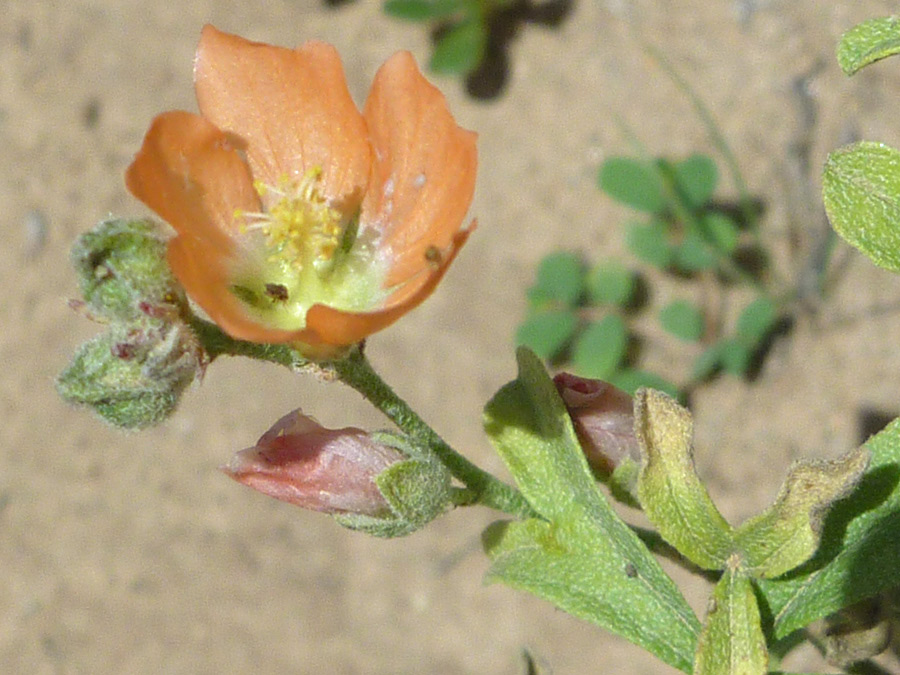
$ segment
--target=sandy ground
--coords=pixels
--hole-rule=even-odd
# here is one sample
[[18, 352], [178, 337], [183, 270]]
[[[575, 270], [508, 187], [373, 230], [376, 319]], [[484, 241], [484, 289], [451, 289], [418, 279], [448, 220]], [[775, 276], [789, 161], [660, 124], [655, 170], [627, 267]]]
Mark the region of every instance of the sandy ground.
[[[216, 363], [170, 421], [146, 433], [125, 436], [59, 401], [51, 383], [75, 347], [99, 328], [66, 308], [76, 283], [65, 257], [75, 236], [105, 216], [146, 213], [124, 190], [122, 175], [154, 114], [171, 108], [194, 109], [190, 62], [203, 23], [287, 46], [317, 37], [334, 43], [343, 55], [352, 91], [360, 102], [378, 65], [395, 49], [410, 49], [422, 62], [429, 54], [426, 31], [384, 17], [376, 0], [358, 0], [332, 8], [313, 0], [163, 2], [159, 0], [4, 0], [0, 9], [0, 226], [7, 242], [0, 264], [5, 298], [0, 304], [0, 570], [0, 673], [518, 673], [524, 648], [557, 673], [664, 673], [673, 671], [637, 649], [524, 594], [480, 582], [486, 566], [477, 538], [493, 514], [479, 509], [453, 513], [405, 540], [385, 542], [341, 529], [329, 519], [269, 500], [231, 482], [215, 469], [287, 411], [300, 405], [328, 425], [378, 427], [385, 423], [352, 392], [299, 378], [272, 366], [234, 360]], [[578, 0], [558, 29], [526, 25], [511, 44], [509, 82], [500, 97], [475, 102], [455, 79], [438, 80], [461, 124], [480, 133], [480, 174], [473, 212], [482, 224], [433, 299], [368, 345], [373, 364], [452, 443], [489, 470], [503, 471], [480, 430], [480, 407], [514, 372], [511, 341], [536, 260], [555, 247], [581, 249], [594, 258], [622, 252], [621, 221], [627, 214], [595, 190], [593, 176], [603, 158], [629, 149], [617, 117], [626, 121], [651, 151], [676, 157], [712, 148], [687, 100], [644, 52], [630, 31], [662, 50], [707, 101], [738, 156], [753, 192], [766, 202], [764, 229], [782, 275], [791, 279], [822, 221], [817, 204], [800, 200], [790, 149], [809, 133], [814, 167], [848, 128], [867, 138], [900, 144], [898, 61], [880, 64], [847, 81], [831, 57], [839, 33], [862, 19], [891, 13], [896, 3], [884, 1]], [[801, 455], [833, 456], [857, 443], [860, 410], [898, 411], [900, 281], [851, 253], [834, 294], [815, 317], [801, 317], [790, 336], [778, 342], [757, 381], [719, 380], [695, 396], [699, 468], [726, 517], [736, 522], [762, 508], [775, 493], [788, 464]], [[650, 336], [649, 365], [676, 370], [690, 355]], [[814, 127], [805, 129], [795, 81], [811, 73], [808, 90], [819, 112]], [[681, 575], [692, 605], [702, 611], [706, 587]], [[811, 650], [800, 651], [789, 665], [797, 670], [817, 665]]]

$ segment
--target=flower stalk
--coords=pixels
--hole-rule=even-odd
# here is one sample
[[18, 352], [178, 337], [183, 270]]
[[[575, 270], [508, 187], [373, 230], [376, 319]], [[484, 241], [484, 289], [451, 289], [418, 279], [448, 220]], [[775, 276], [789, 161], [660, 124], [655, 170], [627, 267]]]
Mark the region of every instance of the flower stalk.
[[476, 466], [446, 443], [373, 369], [360, 348], [353, 348], [344, 359], [316, 364], [310, 361], [286, 344], [264, 344], [235, 339], [223, 332], [214, 324], [194, 316], [191, 325], [212, 360], [221, 355], [243, 356], [271, 362], [296, 370], [318, 369], [327, 376], [331, 375], [357, 391], [450, 471], [465, 487], [464, 491], [454, 493], [458, 505], [481, 505], [518, 517], [534, 517], [534, 513], [519, 491]]

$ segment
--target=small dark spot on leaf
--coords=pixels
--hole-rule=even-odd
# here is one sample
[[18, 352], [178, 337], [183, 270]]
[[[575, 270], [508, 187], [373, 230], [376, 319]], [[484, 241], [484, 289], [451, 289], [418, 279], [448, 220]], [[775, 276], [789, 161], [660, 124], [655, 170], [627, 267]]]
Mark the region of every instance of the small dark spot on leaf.
[[631, 563], [627, 563], [625, 567], [625, 572], [627, 577], [632, 578], [637, 578], [638, 574], [636, 567]]

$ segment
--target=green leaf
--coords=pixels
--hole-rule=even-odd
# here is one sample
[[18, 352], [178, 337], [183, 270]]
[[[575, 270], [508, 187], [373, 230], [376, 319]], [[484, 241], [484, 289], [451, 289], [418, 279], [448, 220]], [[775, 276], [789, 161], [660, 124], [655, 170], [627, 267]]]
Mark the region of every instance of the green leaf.
[[572, 362], [576, 372], [585, 377], [600, 379], [608, 378], [619, 367], [626, 353], [628, 340], [627, 328], [622, 318], [617, 315], [608, 315], [601, 320], [590, 324], [575, 341], [572, 350]]
[[746, 373], [750, 366], [752, 354], [751, 349], [742, 342], [735, 339], [728, 339], [718, 342], [720, 360], [723, 370], [730, 375], [741, 377]]
[[869, 452], [862, 447], [836, 460], [798, 462], [792, 468], [774, 504], [761, 514], [746, 521], [735, 532], [736, 543], [742, 553], [745, 568], [755, 578], [774, 578], [791, 570], [808, 560], [818, 548], [824, 515], [832, 503], [844, 496], [856, 485], [868, 462]]
[[704, 330], [704, 322], [702, 312], [690, 302], [683, 300], [677, 300], [667, 305], [660, 310], [659, 319], [664, 329], [679, 339], [686, 341], [696, 341], [700, 339]]
[[823, 191], [826, 210], [832, 226], [846, 241], [860, 250], [878, 265], [895, 272], [900, 271], [900, 151], [882, 144], [864, 141], [840, 149], [830, 154], [825, 166], [823, 178]]
[[890, 17], [870, 19], [859, 24], [842, 35], [837, 52], [837, 59], [842, 69], [847, 76], [852, 75], [865, 66], [879, 60], [895, 54], [900, 53], [900, 19], [894, 15]]
[[586, 279], [588, 295], [592, 301], [599, 304], [610, 304], [622, 306], [627, 305], [634, 293], [636, 284], [636, 278], [633, 272], [616, 260], [611, 260], [595, 265]]
[[692, 371], [692, 379], [700, 381], [710, 377], [716, 369], [722, 365], [723, 342], [716, 342], [704, 350], [695, 360]]
[[688, 231], [675, 251], [676, 263], [681, 270], [690, 273], [712, 268], [716, 263], [716, 256], [710, 245], [698, 232]]
[[487, 578], [534, 593], [579, 618], [586, 619], [636, 643], [682, 671], [689, 672], [700, 624], [675, 586], [630, 528], [617, 516], [598, 489], [577, 440], [568, 413], [553, 384], [536, 355], [521, 347], [518, 351], [519, 378], [501, 388], [485, 408], [485, 428], [489, 438], [514, 477], [524, 497], [543, 518], [509, 523], [496, 523], [485, 532], [484, 543], [492, 562]]
[[487, 41], [487, 32], [486, 27], [480, 16], [473, 16], [454, 26], [445, 33], [435, 47], [429, 65], [430, 70], [439, 74], [467, 74], [476, 69], [483, 59]]
[[527, 346], [544, 359], [551, 360], [557, 356], [573, 336], [578, 325], [578, 319], [573, 313], [567, 310], [552, 310], [536, 313], [528, 317], [518, 328], [516, 334], [516, 344]]
[[612, 157], [604, 162], [599, 171], [598, 184], [601, 189], [614, 199], [637, 210], [650, 213], [661, 213], [666, 207], [662, 184], [657, 170], [644, 161], [627, 157]]
[[738, 318], [736, 325], [736, 331], [742, 343], [751, 349], [764, 339], [777, 320], [777, 306], [769, 297], [761, 296], [750, 303], [742, 312]]
[[465, 0], [386, 0], [383, 7], [385, 13], [396, 18], [412, 21], [424, 21], [445, 19], [465, 8]]
[[681, 397], [681, 393], [677, 386], [658, 375], [650, 372], [633, 369], [623, 369], [613, 374], [610, 379], [610, 383], [633, 396], [638, 389], [642, 387], [646, 387], [662, 391], [672, 397], [677, 399]]
[[739, 240], [739, 229], [736, 223], [727, 215], [718, 211], [709, 211], [701, 216], [701, 226], [706, 239], [725, 255], [731, 255], [735, 250]]
[[759, 580], [758, 585], [773, 621], [775, 637], [780, 638], [816, 620], [878, 593], [897, 586], [900, 566], [900, 420], [896, 420], [865, 445], [871, 454], [869, 466], [852, 494], [834, 505], [826, 515], [819, 550], [809, 562], [780, 580]]
[[635, 429], [642, 454], [643, 464], [638, 483], [638, 495], [646, 515], [657, 528], [661, 536], [687, 558], [703, 569], [716, 570], [724, 569], [728, 556], [733, 551], [732, 529], [717, 510], [696, 473], [693, 461], [692, 419], [689, 412], [663, 393], [643, 388], [635, 394]]
[[558, 251], [547, 255], [538, 264], [535, 284], [530, 291], [536, 298], [570, 307], [575, 306], [583, 296], [585, 285], [585, 275], [584, 266], [579, 256], [573, 253], [564, 251]]
[[665, 268], [672, 262], [674, 251], [668, 240], [668, 230], [665, 223], [657, 219], [646, 224], [638, 223], [632, 223], [626, 232], [626, 245], [633, 254], [640, 259], [658, 268]]
[[745, 573], [739, 567], [735, 561], [728, 568], [715, 587], [699, 642], [693, 671], [695, 675], [763, 675], [767, 672], [768, 658], [765, 639], [761, 626], [760, 612], [751, 584]]
[[689, 209], [696, 210], [708, 202], [715, 190], [718, 180], [718, 174], [716, 166], [712, 159], [704, 155], [695, 154], [682, 161], [674, 164], [674, 176], [679, 194], [684, 200], [686, 205]]

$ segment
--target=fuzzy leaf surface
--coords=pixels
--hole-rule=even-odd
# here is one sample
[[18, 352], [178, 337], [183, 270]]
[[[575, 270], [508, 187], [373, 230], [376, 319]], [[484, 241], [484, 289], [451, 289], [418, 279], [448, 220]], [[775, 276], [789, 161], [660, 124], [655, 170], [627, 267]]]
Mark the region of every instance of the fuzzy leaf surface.
[[764, 675], [767, 671], [768, 658], [758, 605], [749, 580], [743, 570], [729, 566], [715, 587], [699, 642], [694, 669], [694, 675]]
[[896, 16], [881, 18], [876, 18], [864, 21], [843, 34], [840, 41], [837, 52], [837, 59], [840, 66], [846, 75], [852, 75], [865, 66], [886, 57], [900, 53], [900, 19]]
[[598, 489], [580, 447], [564, 405], [539, 359], [526, 348], [518, 350], [519, 378], [501, 388], [485, 409], [485, 430], [527, 500], [543, 519], [496, 523], [484, 533], [485, 547], [493, 563], [487, 578], [536, 594], [570, 613], [608, 629], [645, 648], [675, 667], [689, 673], [700, 624], [675, 586], [633, 531], [616, 515]]
[[895, 420], [884, 430], [870, 439], [865, 446], [870, 452], [869, 465], [853, 492], [831, 508], [825, 518], [819, 549], [813, 557], [800, 568], [777, 580], [761, 580], [756, 583], [767, 606], [775, 636], [779, 638], [844, 607], [898, 585], [898, 572], [900, 568], [900, 420]]
[[878, 265], [895, 272], [900, 271], [900, 151], [880, 143], [864, 141], [833, 151], [826, 162], [823, 177], [823, 193], [826, 210], [833, 228], [849, 243], [860, 250]]
[[661, 536], [687, 558], [703, 569], [714, 570], [724, 569], [728, 557], [733, 550], [732, 529], [717, 510], [696, 473], [693, 461], [692, 422], [690, 413], [665, 394], [651, 389], [642, 389], [635, 393], [635, 428], [642, 455], [642, 467], [638, 482], [638, 496], [646, 515], [657, 528]]
[[736, 529], [735, 538], [743, 557], [745, 568], [756, 578], [773, 578], [788, 572], [812, 557], [818, 547], [824, 515], [830, 505], [848, 493], [856, 484], [867, 464], [869, 454], [864, 446], [834, 461], [808, 461], [796, 463], [792, 468], [774, 504], [764, 512], [748, 520]]

